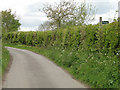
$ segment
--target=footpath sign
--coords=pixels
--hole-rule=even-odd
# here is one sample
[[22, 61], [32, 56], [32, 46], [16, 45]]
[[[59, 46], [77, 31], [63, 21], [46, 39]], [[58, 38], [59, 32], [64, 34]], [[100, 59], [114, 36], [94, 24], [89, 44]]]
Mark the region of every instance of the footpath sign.
[[109, 24], [109, 21], [102, 21], [103, 26], [105, 24]]

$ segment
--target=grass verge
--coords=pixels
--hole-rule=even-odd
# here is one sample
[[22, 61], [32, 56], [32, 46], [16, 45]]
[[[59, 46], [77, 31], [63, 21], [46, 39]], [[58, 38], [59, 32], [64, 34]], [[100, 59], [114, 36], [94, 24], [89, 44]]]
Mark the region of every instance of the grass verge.
[[6, 46], [18, 48], [23, 49], [29, 50], [39, 54], [41, 54], [47, 57], [53, 61], [60, 66], [67, 70], [69, 73], [73, 75], [73, 77], [89, 85], [93, 88], [118, 88], [118, 60], [117, 56], [111, 54], [105, 55], [99, 52], [91, 52], [83, 50], [80, 50], [76, 51], [76, 50], [72, 48], [73, 49], [62, 49], [57, 47], [45, 48], [41, 48], [29, 46], [16, 44], [6, 44]]
[[10, 55], [8, 50], [3, 46], [2, 49], [2, 67], [1, 66], [0, 68], [2, 68], [2, 76], [3, 75], [5, 71], [8, 66], [8, 64], [10, 60]]

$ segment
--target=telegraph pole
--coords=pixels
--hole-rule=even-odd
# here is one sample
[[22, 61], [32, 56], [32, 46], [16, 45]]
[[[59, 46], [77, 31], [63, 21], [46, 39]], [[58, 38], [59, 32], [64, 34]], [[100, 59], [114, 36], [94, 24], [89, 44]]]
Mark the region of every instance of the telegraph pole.
[[118, 3], [118, 18], [120, 18], [120, 0]]
[[[120, 43], [120, 0], [118, 3], [118, 46]], [[120, 51], [119, 53], [119, 58], [120, 56]], [[117, 63], [120, 64], [120, 62]]]

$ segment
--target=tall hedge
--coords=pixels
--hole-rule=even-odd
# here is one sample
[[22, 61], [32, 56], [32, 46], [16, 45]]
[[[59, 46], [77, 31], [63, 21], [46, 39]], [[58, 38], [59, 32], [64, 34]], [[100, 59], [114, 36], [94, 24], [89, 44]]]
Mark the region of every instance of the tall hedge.
[[16, 43], [28, 45], [32, 46], [43, 47], [48, 47], [52, 46], [56, 47], [69, 48], [82, 49], [86, 49], [92, 51], [96, 51], [105, 52], [103, 53], [113, 52], [114, 54], [118, 54], [120, 49], [120, 43], [118, 43], [118, 41], [120, 38], [118, 37], [118, 33], [119, 29], [118, 28], [118, 24], [117, 22], [113, 22], [113, 23], [106, 25], [105, 25], [100, 28], [99, 27], [98, 25], [91, 25], [76, 27], [70, 27], [63, 29], [61, 29], [53, 31], [49, 31], [41, 32], [43, 31], [31, 32], [17, 32], [7, 33], [4, 37], [4, 41], [12, 43]]

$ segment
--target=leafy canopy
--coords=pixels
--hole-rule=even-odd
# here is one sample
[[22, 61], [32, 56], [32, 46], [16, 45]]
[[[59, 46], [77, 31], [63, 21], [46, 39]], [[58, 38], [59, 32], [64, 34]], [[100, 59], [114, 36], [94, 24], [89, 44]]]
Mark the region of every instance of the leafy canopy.
[[3, 34], [7, 32], [11, 32], [19, 30], [21, 24], [20, 23], [18, 17], [14, 14], [16, 13], [12, 14], [11, 11], [11, 9], [7, 10], [1, 12], [2, 14], [2, 30]]
[[78, 3], [73, 0], [65, 1], [66, 0], [62, 0], [58, 3], [53, 4], [55, 5], [48, 4], [44, 5], [44, 6], [43, 10], [47, 17], [51, 22], [52, 23], [54, 23], [51, 25], [55, 25], [59, 28], [63, 26], [64, 25], [82, 25], [87, 23], [93, 20], [94, 20], [95, 16], [96, 8], [89, 4], [88, 6], [85, 2], [80, 3], [79, 1]]

